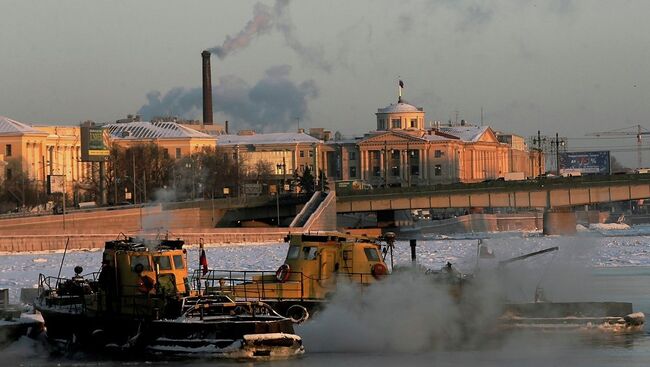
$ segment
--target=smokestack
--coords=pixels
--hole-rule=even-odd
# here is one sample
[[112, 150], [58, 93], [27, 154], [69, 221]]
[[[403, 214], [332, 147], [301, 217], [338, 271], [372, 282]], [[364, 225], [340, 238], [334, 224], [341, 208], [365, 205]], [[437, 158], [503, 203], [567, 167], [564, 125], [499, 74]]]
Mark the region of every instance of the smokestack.
[[225, 122], [225, 134], [229, 134], [229, 123], [227, 119]]
[[203, 123], [206, 125], [213, 125], [212, 99], [211, 74], [211, 70], [210, 59], [211, 53], [205, 49], [201, 54], [202, 58], [202, 68], [203, 90]]

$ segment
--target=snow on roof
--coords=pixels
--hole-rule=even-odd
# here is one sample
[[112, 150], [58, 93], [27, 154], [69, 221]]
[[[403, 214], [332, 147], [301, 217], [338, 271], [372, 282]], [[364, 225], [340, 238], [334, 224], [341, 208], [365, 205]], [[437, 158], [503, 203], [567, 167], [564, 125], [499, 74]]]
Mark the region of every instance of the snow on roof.
[[465, 126], [452, 126], [448, 127], [442, 126], [439, 129], [441, 132], [455, 136], [457, 136], [460, 140], [468, 142], [477, 142], [480, 138], [489, 128], [488, 126], [479, 126], [467, 125]]
[[47, 135], [47, 132], [39, 130], [27, 124], [20, 122], [14, 120], [0, 115], [0, 134], [9, 135], [15, 135], [34, 134]]
[[391, 104], [387, 107], [378, 109], [378, 113], [392, 113], [415, 112], [423, 112], [423, 109], [410, 104], [406, 102], [400, 102], [396, 104]]
[[275, 144], [308, 143], [318, 143], [321, 141], [305, 133], [263, 133], [265, 134], [241, 135], [221, 135], [217, 137], [217, 145], [220, 146], [240, 145], [251, 144]]
[[147, 139], [200, 138], [213, 138], [212, 136], [187, 127], [174, 122], [165, 121], [153, 122], [139, 122], [120, 123], [116, 123], [104, 125], [108, 130], [112, 137], [118, 139]]

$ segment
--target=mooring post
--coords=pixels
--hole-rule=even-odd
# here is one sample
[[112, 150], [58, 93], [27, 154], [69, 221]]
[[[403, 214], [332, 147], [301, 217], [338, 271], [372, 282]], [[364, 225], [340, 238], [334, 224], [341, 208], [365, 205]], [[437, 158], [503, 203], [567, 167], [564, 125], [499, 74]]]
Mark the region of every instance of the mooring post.
[[417, 263], [416, 262], [416, 252], [417, 240], [415, 239], [411, 239], [410, 241], [411, 255], [411, 259], [413, 264]]

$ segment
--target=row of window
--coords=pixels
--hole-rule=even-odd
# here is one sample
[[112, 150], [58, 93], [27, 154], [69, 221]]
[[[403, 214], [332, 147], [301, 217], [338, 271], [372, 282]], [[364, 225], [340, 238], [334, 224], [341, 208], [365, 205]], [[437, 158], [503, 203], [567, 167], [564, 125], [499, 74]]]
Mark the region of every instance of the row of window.
[[[419, 165], [412, 165], [410, 168], [410, 172], [411, 176], [419, 176], [420, 172]], [[392, 166], [390, 169], [391, 176], [395, 177], [400, 176], [400, 166]], [[357, 178], [357, 166], [349, 166], [349, 178]], [[442, 165], [434, 165], [434, 176], [442, 176]], [[373, 176], [377, 177], [381, 177], [381, 168], [375, 165], [372, 170]]]
[[[305, 156], [305, 152], [304, 150], [300, 150], [299, 152], [299, 156], [302, 158], [306, 157]], [[312, 158], [314, 157], [314, 152], [313, 150], [309, 150], [308, 153], [309, 157]]]
[[[402, 123], [402, 119], [398, 118], [395, 118], [390, 120], [390, 127], [393, 128], [418, 128], [418, 119], [416, 118], [410, 119], [410, 123], [405, 119], [403, 125]], [[379, 119], [379, 129], [385, 130], [386, 128], [386, 120], [384, 119]]]
[[[349, 151], [348, 154], [348, 159], [352, 161], [357, 159], [356, 158], [356, 151]], [[381, 151], [378, 151], [374, 150], [376, 151], [371, 151], [372, 157], [372, 159], [379, 159]], [[435, 150], [434, 153], [434, 157], [436, 158], [440, 158], [443, 156], [443, 152], [440, 150]], [[392, 150], [391, 153], [393, 158], [399, 158], [400, 151], [398, 150]], [[413, 157], [417, 156], [419, 154], [417, 150], [411, 150], [410, 152]]]

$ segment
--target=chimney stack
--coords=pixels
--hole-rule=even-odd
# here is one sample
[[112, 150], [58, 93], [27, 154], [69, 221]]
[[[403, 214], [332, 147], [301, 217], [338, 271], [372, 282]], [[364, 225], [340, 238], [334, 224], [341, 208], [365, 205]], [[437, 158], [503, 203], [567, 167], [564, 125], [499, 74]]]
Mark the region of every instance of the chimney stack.
[[229, 123], [227, 119], [225, 122], [225, 134], [229, 134]]
[[202, 82], [203, 90], [203, 123], [206, 125], [213, 125], [212, 97], [211, 76], [211, 70], [210, 59], [211, 53], [205, 49], [201, 54], [202, 58], [202, 76], [203, 84]]

